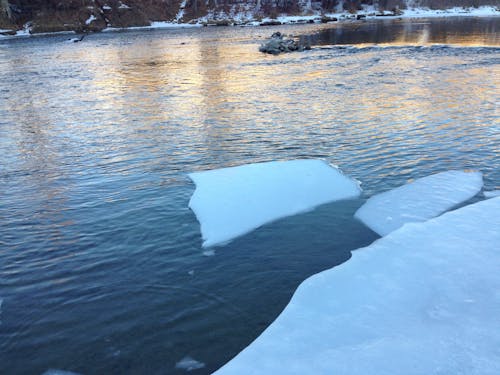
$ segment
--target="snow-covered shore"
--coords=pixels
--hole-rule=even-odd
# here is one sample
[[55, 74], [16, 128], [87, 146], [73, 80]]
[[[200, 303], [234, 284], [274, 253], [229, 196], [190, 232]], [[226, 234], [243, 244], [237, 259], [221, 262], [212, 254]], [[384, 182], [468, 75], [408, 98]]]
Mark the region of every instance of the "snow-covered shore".
[[[153, 22], [148, 26], [121, 28], [116, 28], [110, 27], [101, 31], [108, 32], [128, 30], [147, 30], [156, 29], [189, 28], [207, 26], [255, 26], [280, 25], [347, 21], [365, 19], [373, 19], [382, 18], [386, 19], [397, 18], [407, 19], [418, 18], [459, 17], [496, 17], [500, 16], [500, 8], [493, 6], [483, 6], [476, 8], [468, 8], [456, 7], [447, 9], [437, 10], [426, 8], [414, 8], [402, 10], [396, 14], [392, 12], [381, 12], [372, 7], [366, 7], [355, 14], [351, 14], [346, 12], [338, 13], [315, 14], [300, 16], [292, 16], [282, 15], [275, 18], [268, 18], [256, 19], [252, 13], [241, 13], [223, 18], [219, 17], [217, 20], [209, 15], [201, 18], [195, 22], [187, 23], [167, 21], [159, 21]], [[6, 39], [23, 37], [53, 35], [57, 33], [31, 33], [31, 27], [28, 23], [23, 30], [19, 30], [13, 36], [11, 30], [0, 30], [0, 39]], [[61, 32], [67, 34], [74, 34], [74, 31]]]

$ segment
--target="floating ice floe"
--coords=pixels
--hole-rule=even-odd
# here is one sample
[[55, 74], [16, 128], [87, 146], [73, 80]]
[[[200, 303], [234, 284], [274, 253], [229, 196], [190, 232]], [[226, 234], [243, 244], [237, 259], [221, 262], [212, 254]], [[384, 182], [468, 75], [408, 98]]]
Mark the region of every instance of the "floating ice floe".
[[218, 371], [216, 375], [233, 374], [342, 374], [346, 375], [397, 374], [470, 374], [493, 375], [500, 374], [500, 214], [500, 197], [467, 206], [422, 223], [408, 224], [365, 248], [354, 251], [351, 259], [341, 265], [313, 276], [302, 283], [281, 315], [250, 345]]
[[483, 193], [484, 197], [489, 198], [497, 197], [500, 196], [500, 190], [495, 190], [491, 191], [483, 191]]
[[200, 369], [205, 367], [205, 364], [196, 360], [189, 356], [186, 356], [178, 362], [177, 362], [175, 367], [183, 370], [190, 371]]
[[188, 205], [194, 212], [200, 224], [204, 247], [223, 243], [248, 232], [262, 225], [283, 217], [310, 210], [319, 205], [336, 200], [358, 197], [361, 190], [358, 183], [342, 174], [338, 169], [321, 160], [295, 160], [250, 164], [228, 168], [192, 173], [188, 175], [196, 185], [196, 189]]
[[437, 216], [460, 203], [472, 198], [481, 190], [483, 184], [481, 172], [446, 171], [418, 179], [410, 183], [372, 197], [355, 213], [355, 217], [359, 219], [372, 230], [383, 236], [409, 222], [421, 222]]

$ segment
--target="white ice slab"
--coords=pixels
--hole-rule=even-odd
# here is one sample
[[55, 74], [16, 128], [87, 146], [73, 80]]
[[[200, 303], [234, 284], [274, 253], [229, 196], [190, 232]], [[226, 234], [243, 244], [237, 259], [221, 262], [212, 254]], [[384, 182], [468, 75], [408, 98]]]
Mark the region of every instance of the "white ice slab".
[[351, 259], [341, 265], [313, 276], [302, 283], [281, 315], [249, 346], [216, 373], [217, 375], [234, 374], [329, 374], [358, 375], [403, 374], [408, 375], [467, 374], [500, 375], [500, 197], [467, 206], [422, 223], [408, 224], [365, 248], [354, 251]]
[[189, 203], [189, 207], [193, 210], [200, 224], [204, 247], [223, 243], [249, 232], [262, 225], [283, 217], [310, 210], [319, 205], [336, 200], [358, 197], [361, 190], [358, 183], [342, 174], [338, 169], [321, 160], [295, 160], [251, 164], [188, 174], [196, 185], [196, 189]]
[[421, 222], [437, 216], [460, 203], [469, 199], [478, 193], [483, 185], [481, 172], [446, 171], [418, 179], [410, 183], [372, 197], [355, 213], [355, 217], [359, 219], [366, 225], [381, 236], [385, 235], [409, 222]]

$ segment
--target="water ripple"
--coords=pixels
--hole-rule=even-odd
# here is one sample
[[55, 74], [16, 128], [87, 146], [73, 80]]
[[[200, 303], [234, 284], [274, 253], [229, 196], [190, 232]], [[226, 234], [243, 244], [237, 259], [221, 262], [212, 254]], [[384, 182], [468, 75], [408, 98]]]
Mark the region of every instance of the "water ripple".
[[[41, 373], [48, 368], [64, 368], [81, 373], [176, 373], [175, 364], [188, 353], [207, 365], [202, 371], [212, 372], [255, 338], [284, 307], [297, 285], [309, 275], [347, 260], [352, 250], [372, 242], [377, 236], [351, 217], [366, 197], [430, 173], [450, 169], [478, 169], [484, 173], [485, 185], [496, 189], [500, 184], [500, 133], [498, 105], [498, 47], [416, 45], [412, 44], [376, 45], [315, 46], [304, 54], [264, 56], [256, 51], [264, 32], [259, 27], [90, 35], [83, 44], [68, 45], [61, 36], [13, 41], [0, 54], [0, 296], [1, 303], [0, 360], [6, 373]], [[320, 207], [312, 212], [264, 226], [204, 257], [198, 223], [187, 205], [194, 188], [186, 173], [244, 163], [297, 158], [322, 158], [340, 166], [344, 172], [363, 182], [364, 198]], [[306, 25], [280, 30], [313, 35], [332, 26]]]

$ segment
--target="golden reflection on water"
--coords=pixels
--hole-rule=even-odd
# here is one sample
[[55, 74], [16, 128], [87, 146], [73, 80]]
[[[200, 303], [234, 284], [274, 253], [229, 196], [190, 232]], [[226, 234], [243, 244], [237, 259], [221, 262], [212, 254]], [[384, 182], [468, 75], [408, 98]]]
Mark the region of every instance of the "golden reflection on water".
[[[130, 39], [118, 36], [110, 42], [76, 46], [61, 43], [50, 46], [48, 53], [57, 63], [39, 68], [44, 86], [43, 91], [26, 81], [22, 95], [9, 95], [14, 121], [19, 124], [18, 153], [26, 159], [26, 169], [42, 170], [49, 165], [52, 173], [41, 173], [42, 178], [68, 173], [58, 168], [64, 161], [65, 148], [92, 145], [93, 153], [81, 157], [96, 167], [112, 167], [115, 172], [126, 176], [130, 171], [122, 165], [143, 155], [153, 154], [157, 165], [168, 162], [169, 155], [176, 155], [191, 147], [210, 156], [215, 166], [236, 163], [225, 149], [240, 144], [265, 142], [274, 131], [284, 136], [281, 142], [292, 146], [311, 132], [328, 134], [333, 128], [350, 142], [369, 139], [408, 145], [425, 142], [426, 128], [434, 117], [440, 118], [444, 112], [452, 120], [461, 114], [486, 105], [498, 122], [499, 66], [468, 66], [459, 55], [449, 54], [438, 57], [438, 66], [421, 54], [399, 55], [395, 58], [383, 49], [340, 57], [331, 52], [330, 58], [308, 60], [317, 52], [276, 56], [264, 56], [256, 52], [258, 42], [250, 43], [246, 34], [239, 38], [220, 31], [206, 30], [166, 37], [143, 34]], [[448, 31], [424, 22], [417, 23], [403, 22], [401, 30], [388, 45], [425, 45], [450, 40]], [[480, 110], [472, 127], [457, 127], [456, 121], [438, 121], [432, 125], [437, 131], [453, 127], [459, 138], [477, 130], [478, 125], [491, 130], [491, 116], [483, 119]], [[464, 47], [496, 41], [495, 34], [474, 34], [452, 37]], [[6, 67], [13, 76], [23, 69], [34, 72], [31, 56], [18, 56]], [[350, 31], [340, 30], [340, 24], [328, 32], [336, 37], [344, 37]], [[127, 149], [122, 140], [136, 140], [141, 151]], [[352, 33], [363, 32], [363, 25], [347, 25]], [[67, 185], [53, 195], [62, 194], [71, 187]], [[372, 43], [356, 44], [361, 51]], [[377, 28], [376, 33], [386, 33], [383, 28]]]

